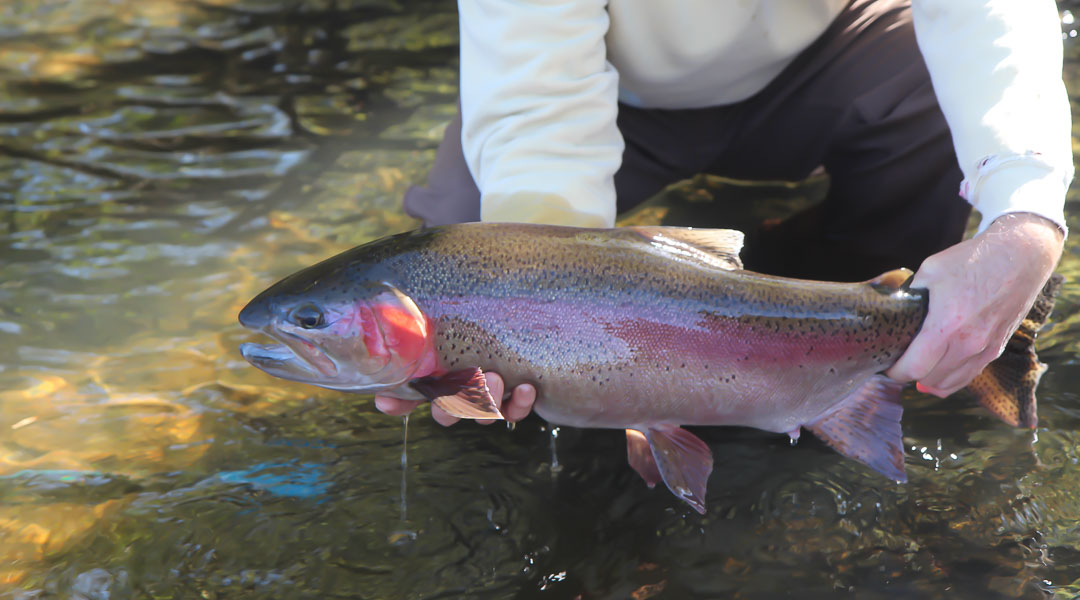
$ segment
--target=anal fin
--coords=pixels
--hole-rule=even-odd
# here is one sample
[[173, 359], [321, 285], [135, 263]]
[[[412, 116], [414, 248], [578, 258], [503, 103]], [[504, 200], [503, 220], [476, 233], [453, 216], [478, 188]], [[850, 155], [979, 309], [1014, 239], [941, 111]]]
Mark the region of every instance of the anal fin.
[[661, 424], [649, 427], [645, 435], [651, 448], [652, 455], [661, 477], [671, 492], [686, 502], [699, 513], [705, 514], [705, 499], [707, 482], [712, 469], [713, 461], [711, 451], [705, 443], [693, 434], [676, 425]]
[[894, 481], [906, 482], [901, 424], [902, 408], [899, 399], [902, 384], [882, 375], [876, 375], [870, 378], [829, 411], [805, 426], [833, 448], [847, 457], [860, 461]]
[[469, 419], [504, 419], [489, 391], [483, 371], [479, 368], [471, 368], [433, 377], [426, 377], [413, 380], [409, 385], [429, 399], [435, 405], [454, 417]]

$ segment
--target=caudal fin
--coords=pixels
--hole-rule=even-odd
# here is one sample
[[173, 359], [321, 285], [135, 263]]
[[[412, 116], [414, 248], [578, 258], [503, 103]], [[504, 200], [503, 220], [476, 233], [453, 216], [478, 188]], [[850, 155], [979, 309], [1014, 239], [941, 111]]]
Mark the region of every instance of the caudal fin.
[[986, 367], [967, 387], [980, 403], [1007, 424], [1034, 429], [1037, 423], [1037, 404], [1035, 392], [1046, 365], [1039, 362], [1035, 349], [1035, 339], [1051, 313], [1064, 279], [1060, 274], [1052, 274], [1028, 314], [1007, 344], [1001, 356]]

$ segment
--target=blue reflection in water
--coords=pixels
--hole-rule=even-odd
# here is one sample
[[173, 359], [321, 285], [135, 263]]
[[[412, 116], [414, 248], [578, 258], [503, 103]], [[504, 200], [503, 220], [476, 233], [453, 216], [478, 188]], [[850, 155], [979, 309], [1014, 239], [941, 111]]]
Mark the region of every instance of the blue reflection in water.
[[311, 498], [325, 495], [331, 483], [326, 480], [326, 466], [314, 463], [304, 463], [288, 462], [286, 463], [261, 463], [248, 469], [222, 472], [215, 476], [218, 480], [229, 483], [244, 483], [278, 496], [301, 498]]

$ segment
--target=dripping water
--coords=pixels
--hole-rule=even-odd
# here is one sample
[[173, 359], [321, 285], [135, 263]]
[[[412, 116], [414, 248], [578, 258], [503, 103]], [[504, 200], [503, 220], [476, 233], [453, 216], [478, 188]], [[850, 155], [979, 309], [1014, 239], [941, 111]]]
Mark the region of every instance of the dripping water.
[[407, 470], [408, 464], [407, 449], [408, 427], [409, 414], [403, 415], [403, 438], [402, 451], [400, 460], [401, 468], [400, 493], [400, 521], [404, 524], [407, 518]]
[[417, 532], [407, 528], [407, 469], [408, 465], [407, 448], [409, 414], [404, 414], [403, 419], [403, 426], [402, 451], [400, 461], [401, 467], [400, 492], [400, 520], [401, 528], [391, 532], [387, 539], [391, 545], [399, 546], [407, 544], [415, 540], [417, 536]]
[[553, 474], [557, 473], [562, 470], [562, 465], [560, 465], [558, 460], [556, 443], [558, 438], [560, 429], [557, 427], [553, 426], [550, 431], [550, 448], [551, 456], [550, 469]]

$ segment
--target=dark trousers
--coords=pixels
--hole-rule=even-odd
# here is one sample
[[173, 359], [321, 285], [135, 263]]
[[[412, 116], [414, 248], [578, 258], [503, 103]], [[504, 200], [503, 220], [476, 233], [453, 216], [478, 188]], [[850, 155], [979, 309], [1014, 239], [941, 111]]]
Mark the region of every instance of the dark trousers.
[[[827, 31], [761, 92], [735, 105], [679, 110], [643, 109], [620, 104], [617, 124], [626, 142], [622, 165], [614, 178], [619, 212], [626, 211], [669, 184], [702, 172], [747, 180], [802, 180], [820, 165], [831, 176], [825, 201], [774, 226], [755, 231], [745, 257], [749, 266], [762, 272], [819, 279], [846, 280], [867, 278], [900, 265], [915, 269], [924, 258], [961, 240], [971, 207], [957, 194], [961, 175], [948, 129], [915, 40], [908, 0], [853, 0]], [[460, 141], [460, 114], [448, 127], [425, 187], [415, 187], [406, 192], [405, 209], [428, 225], [480, 220], [480, 194], [464, 162]]]

